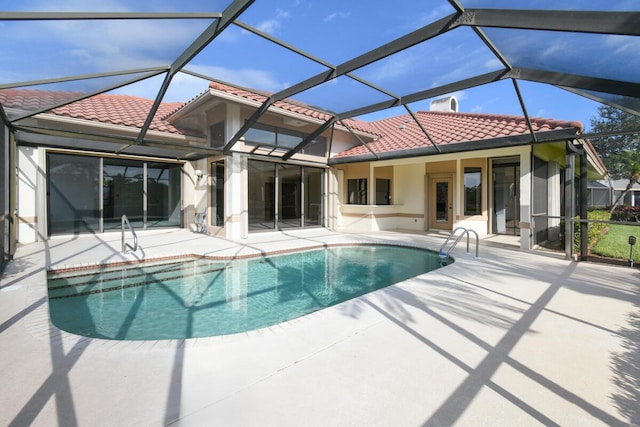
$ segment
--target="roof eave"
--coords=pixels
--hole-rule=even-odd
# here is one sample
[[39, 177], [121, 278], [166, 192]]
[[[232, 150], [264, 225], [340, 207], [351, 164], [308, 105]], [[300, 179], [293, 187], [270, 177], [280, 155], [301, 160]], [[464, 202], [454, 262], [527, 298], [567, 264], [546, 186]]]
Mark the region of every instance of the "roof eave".
[[[312, 125], [321, 125], [327, 121], [311, 117], [307, 115], [294, 112], [272, 105], [268, 108], [268, 112], [306, 122]], [[209, 92], [212, 96], [216, 96], [232, 102], [239, 103], [257, 109], [262, 105], [262, 102], [252, 100], [241, 96], [231, 94], [213, 88], [209, 88]], [[381, 136], [378, 134], [366, 132], [356, 128], [351, 128], [352, 131], [358, 135], [369, 138], [377, 138]], [[348, 128], [337, 123], [335, 126], [345, 132], [349, 132]], [[330, 115], [330, 113], [322, 112], [321, 113]]]

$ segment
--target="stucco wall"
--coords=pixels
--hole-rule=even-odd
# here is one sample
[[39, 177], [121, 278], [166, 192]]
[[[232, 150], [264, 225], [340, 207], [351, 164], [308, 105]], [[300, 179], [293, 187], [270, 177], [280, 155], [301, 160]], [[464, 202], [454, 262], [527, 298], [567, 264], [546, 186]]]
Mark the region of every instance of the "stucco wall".
[[18, 147], [18, 201], [17, 212], [18, 220], [17, 241], [21, 243], [30, 243], [38, 240], [38, 222], [45, 219], [38, 217], [38, 205], [37, 200], [38, 178], [42, 173], [42, 168], [39, 163], [40, 153], [40, 149], [29, 147]]

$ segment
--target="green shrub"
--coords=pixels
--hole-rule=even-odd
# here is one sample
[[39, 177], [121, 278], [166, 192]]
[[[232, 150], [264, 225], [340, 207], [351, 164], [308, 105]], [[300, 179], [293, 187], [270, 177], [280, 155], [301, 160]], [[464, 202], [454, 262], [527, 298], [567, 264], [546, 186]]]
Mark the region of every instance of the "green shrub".
[[617, 206], [614, 210], [611, 215], [611, 220], [613, 221], [636, 222], [640, 222], [640, 206], [630, 207], [632, 206]]
[[[589, 247], [591, 247], [597, 242], [608, 226], [606, 223], [589, 223], [588, 228], [588, 237]], [[607, 210], [590, 210], [587, 215], [587, 219], [592, 220], [596, 220], [607, 221], [611, 219], [611, 216]], [[573, 249], [574, 253], [580, 253], [580, 226], [579, 217], [575, 217], [574, 226], [574, 247]], [[562, 233], [562, 247], [564, 247], [564, 233]], [[561, 222], [561, 230], [564, 231], [564, 221]]]

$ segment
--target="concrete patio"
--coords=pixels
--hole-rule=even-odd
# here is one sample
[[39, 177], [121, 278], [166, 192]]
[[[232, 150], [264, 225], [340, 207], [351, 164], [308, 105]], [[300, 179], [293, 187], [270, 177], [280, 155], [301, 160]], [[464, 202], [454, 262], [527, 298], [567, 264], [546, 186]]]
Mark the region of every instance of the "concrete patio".
[[479, 258], [466, 254], [462, 243], [453, 251], [456, 263], [350, 301], [280, 325], [247, 333], [202, 339], [159, 341], [115, 341], [83, 338], [60, 331], [49, 323], [45, 270], [135, 259], [177, 256], [188, 253], [225, 256], [235, 256], [346, 242], [396, 242], [438, 249], [444, 237], [402, 233], [344, 234], [317, 229], [282, 233], [260, 233], [238, 243], [181, 230], [140, 232], [141, 249], [134, 255], [120, 255], [120, 233], [60, 238], [20, 247], [0, 280], [0, 381], [4, 388], [0, 400], [0, 424], [20, 426], [157, 426], [161, 425], [280, 426], [400, 426], [561, 425], [565, 426], [640, 425], [640, 271], [631, 268], [565, 260], [562, 255], [523, 251], [481, 243]]

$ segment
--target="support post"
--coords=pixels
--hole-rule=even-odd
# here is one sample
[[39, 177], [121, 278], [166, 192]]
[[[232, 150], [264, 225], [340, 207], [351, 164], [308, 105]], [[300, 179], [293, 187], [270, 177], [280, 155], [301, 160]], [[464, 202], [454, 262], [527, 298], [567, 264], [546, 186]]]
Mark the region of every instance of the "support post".
[[564, 189], [564, 206], [565, 228], [565, 254], [567, 259], [572, 259], [573, 253], [574, 240], [573, 223], [575, 203], [574, 185], [575, 155], [571, 141], [567, 141]]
[[579, 208], [580, 217], [581, 221], [580, 226], [580, 233], [581, 251], [580, 260], [585, 262], [588, 258], [588, 229], [589, 225], [586, 221], [588, 218], [588, 208], [587, 204], [588, 196], [588, 189], [587, 158], [586, 150], [581, 146], [580, 153], [580, 178], [579, 183], [580, 187]]

